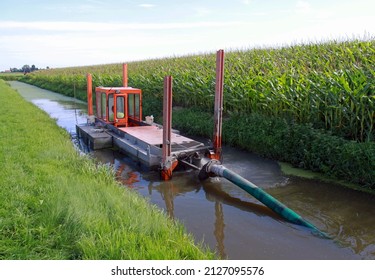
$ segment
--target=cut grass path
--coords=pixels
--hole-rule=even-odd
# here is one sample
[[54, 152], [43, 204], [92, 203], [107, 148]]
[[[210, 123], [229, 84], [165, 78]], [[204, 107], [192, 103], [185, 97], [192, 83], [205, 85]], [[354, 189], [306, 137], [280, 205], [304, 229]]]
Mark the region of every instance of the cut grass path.
[[199, 245], [195, 245], [192, 236], [187, 234], [182, 225], [169, 219], [157, 208], [151, 205], [137, 193], [122, 186], [115, 181], [112, 171], [106, 166], [98, 166], [86, 156], [80, 156], [71, 143], [68, 133], [61, 128], [45, 113], [24, 99], [0, 79], [0, 206], [0, 259], [184, 259], [213, 259], [216, 255]]

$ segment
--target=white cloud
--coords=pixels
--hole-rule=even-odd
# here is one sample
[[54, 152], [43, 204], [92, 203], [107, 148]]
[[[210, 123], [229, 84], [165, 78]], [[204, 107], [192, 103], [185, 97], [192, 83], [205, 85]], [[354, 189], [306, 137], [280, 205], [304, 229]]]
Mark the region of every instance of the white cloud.
[[201, 17], [206, 17], [214, 12], [211, 11], [213, 10], [203, 7], [198, 7], [194, 9], [196, 14], [196, 16]]
[[93, 4], [100, 4], [101, 5], [105, 4], [105, 1], [95, 0], [86, 0], [86, 2]]
[[309, 2], [305, 1], [298, 1], [296, 4], [295, 8], [295, 12], [298, 14], [309, 14], [312, 10], [311, 4]]
[[145, 8], [149, 9], [147, 8], [152, 8], [156, 6], [157, 5], [151, 4], [145, 4], [147, 3], [138, 5], [140, 7]]
[[252, 0], [242, 0], [242, 3], [246, 5], [250, 5], [252, 2]]
[[321, 9], [316, 11], [316, 17], [319, 19], [329, 19], [334, 17], [335, 16], [335, 12], [334, 12], [330, 10], [327, 10]]
[[61, 21], [57, 22], [37, 21], [33, 22], [9, 21], [0, 22], [0, 29], [14, 30], [15, 29], [24, 30], [22, 29], [41, 31], [68, 31], [72, 32], [95, 31], [107, 31], [130, 30], [161, 30], [180, 29], [203, 28], [227, 27], [241, 25], [242, 23], [238, 21], [224, 22], [209, 22], [209, 21], [177, 23], [130, 23], [126, 24], [122, 23], [88, 22], [67, 22]]
[[[57, 67], [112, 63], [122, 61], [128, 61], [185, 54], [218, 49], [227, 43], [227, 36], [218, 36], [207, 41], [208, 35], [235, 26], [240, 27], [241, 23], [237, 22], [228, 23], [218, 22], [177, 23], [167, 24], [138, 24], [130, 25], [93, 24], [85, 22], [64, 23], [58, 22], [0, 22], [0, 53], [6, 53], [7, 57], [0, 61], [0, 70], [27, 64], [34, 64], [40, 67]], [[129, 28], [124, 33], [120, 28]], [[166, 28], [170, 28], [169, 32], [164, 32]], [[160, 29], [159, 33], [155, 28]], [[113, 30], [110, 28], [118, 28]]]

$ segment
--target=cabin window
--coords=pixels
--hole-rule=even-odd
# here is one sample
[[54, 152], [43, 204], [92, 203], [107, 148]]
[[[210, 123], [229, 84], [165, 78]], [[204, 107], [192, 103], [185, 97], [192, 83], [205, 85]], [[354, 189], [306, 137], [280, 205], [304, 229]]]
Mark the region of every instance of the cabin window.
[[106, 109], [106, 93], [102, 93], [101, 96], [101, 116], [104, 120], [105, 119], [107, 118]]
[[128, 94], [128, 107], [129, 117], [140, 120], [140, 95], [138, 94]]
[[140, 119], [140, 97], [139, 95], [135, 95], [135, 118]]
[[134, 94], [128, 94], [128, 113], [129, 117], [134, 117]]
[[125, 100], [123, 96], [118, 96], [116, 99], [116, 117], [119, 119], [123, 119], [125, 116]]
[[97, 112], [97, 116], [98, 118], [102, 118], [101, 105], [102, 107], [101, 103], [102, 104], [101, 102], [100, 93], [96, 93], [96, 99], [97, 105], [96, 103]]
[[108, 97], [108, 101], [109, 117], [109, 121], [113, 122], [114, 120], [114, 99], [113, 94], [109, 94]]

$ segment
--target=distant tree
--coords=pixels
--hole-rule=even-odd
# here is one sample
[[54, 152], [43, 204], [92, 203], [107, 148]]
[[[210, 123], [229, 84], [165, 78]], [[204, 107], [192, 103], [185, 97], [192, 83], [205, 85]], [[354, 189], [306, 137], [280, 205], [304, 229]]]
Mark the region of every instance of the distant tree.
[[30, 73], [30, 66], [28, 65], [24, 65], [22, 68], [22, 70], [24, 73], [25, 74]]
[[36, 65], [32, 65], [31, 68], [31, 72], [35, 71], [36, 70], [38, 69], [34, 66]]
[[48, 67], [47, 65], [46, 69], [50, 69], [49, 65]]

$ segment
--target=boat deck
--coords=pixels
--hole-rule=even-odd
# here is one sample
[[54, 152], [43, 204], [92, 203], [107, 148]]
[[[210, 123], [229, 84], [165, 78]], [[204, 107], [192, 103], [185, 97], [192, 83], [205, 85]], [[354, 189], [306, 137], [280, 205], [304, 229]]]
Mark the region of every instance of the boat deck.
[[[162, 147], [163, 141], [163, 129], [156, 126], [139, 126], [135, 127], [130, 127], [118, 128], [122, 131], [150, 145], [158, 147]], [[172, 149], [179, 146], [182, 148], [187, 148], [189, 149], [195, 146], [203, 146], [203, 144], [199, 142], [181, 135], [172, 132], [171, 135]]]
[[[84, 124], [76, 126], [77, 130], [77, 134], [83, 141], [87, 145], [93, 150], [113, 147], [117, 147], [122, 151], [138, 160], [150, 168], [159, 168], [162, 160], [163, 134], [163, 128], [156, 126], [116, 127], [108, 125], [105, 127], [91, 126]], [[173, 156], [179, 157], [181, 155], [186, 156], [208, 149], [203, 143], [172, 132], [171, 135], [171, 150]]]

